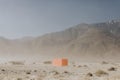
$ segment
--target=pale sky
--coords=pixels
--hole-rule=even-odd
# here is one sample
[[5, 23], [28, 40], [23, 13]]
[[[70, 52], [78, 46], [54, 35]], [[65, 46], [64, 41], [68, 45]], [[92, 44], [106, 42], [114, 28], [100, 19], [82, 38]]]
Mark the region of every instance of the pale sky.
[[91, 23], [102, 22], [113, 19], [120, 19], [120, 0], [0, 0], [0, 36], [1, 36], [12, 39], [19, 38], [26, 36], [39, 36], [48, 33], [53, 32], [60, 31], [75, 25], [82, 23]]

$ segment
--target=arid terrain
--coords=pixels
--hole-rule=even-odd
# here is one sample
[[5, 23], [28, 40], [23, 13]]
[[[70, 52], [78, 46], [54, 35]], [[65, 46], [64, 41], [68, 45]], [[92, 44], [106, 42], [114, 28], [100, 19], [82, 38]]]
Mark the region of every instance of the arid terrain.
[[0, 0], [0, 80], [120, 80], [120, 0]]
[[0, 65], [0, 80], [72, 80], [70, 79], [75, 80], [120, 80], [120, 64], [118, 63], [113, 63], [102, 61], [104, 62], [98, 63], [81, 63], [69, 62], [69, 64], [68, 66], [60, 67], [52, 66], [52, 64], [44, 63], [45, 62], [37, 63], [26, 64], [24, 63], [25, 64], [13, 63], [4, 63]]
[[[116, 21], [112, 20], [112, 21], [100, 23], [90, 24], [85, 24], [85, 23], [77, 25], [63, 31], [46, 34], [42, 36], [36, 37], [27, 37], [19, 39], [16, 39], [12, 40], [1, 37], [0, 38], [0, 55], [1, 59], [0, 70], [0, 80], [120, 80], [120, 21]], [[69, 65], [64, 67], [56, 67], [54, 66], [50, 63], [54, 58], [67, 58], [69, 62], [68, 61]], [[19, 61], [23, 61], [24, 62], [19, 62]], [[45, 62], [45, 61], [49, 61], [49, 62]]]

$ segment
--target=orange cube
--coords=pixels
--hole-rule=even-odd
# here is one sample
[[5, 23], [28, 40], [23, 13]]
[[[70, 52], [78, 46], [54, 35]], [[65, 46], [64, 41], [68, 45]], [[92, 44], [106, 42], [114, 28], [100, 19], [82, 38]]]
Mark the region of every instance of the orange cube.
[[52, 63], [54, 67], [55, 66], [67, 66], [68, 64], [68, 60], [66, 59], [54, 59]]

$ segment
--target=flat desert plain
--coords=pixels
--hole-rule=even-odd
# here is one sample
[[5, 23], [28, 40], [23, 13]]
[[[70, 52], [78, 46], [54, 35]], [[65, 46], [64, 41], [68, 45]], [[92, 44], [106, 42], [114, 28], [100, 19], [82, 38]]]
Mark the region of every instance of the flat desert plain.
[[104, 62], [94, 63], [88, 63], [76, 62], [78, 63], [74, 62], [69, 62], [69, 65], [67, 66], [62, 67], [54, 66], [49, 62], [48, 63], [46, 62], [40, 62], [26, 63], [22, 64], [16, 63], [9, 63], [11, 62], [5, 63], [1, 63], [0, 68], [0, 80], [120, 80], [120, 63], [114, 63], [108, 62], [102, 61]]

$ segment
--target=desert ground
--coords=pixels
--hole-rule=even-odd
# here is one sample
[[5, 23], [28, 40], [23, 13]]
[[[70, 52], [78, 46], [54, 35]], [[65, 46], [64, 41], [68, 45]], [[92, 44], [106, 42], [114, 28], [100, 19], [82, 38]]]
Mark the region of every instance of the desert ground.
[[54, 66], [52, 65], [50, 61], [45, 61], [43, 62], [34, 62], [30, 63], [20, 62], [13, 62], [1, 63], [0, 68], [0, 80], [120, 80], [120, 63], [114, 63], [102, 61], [103, 62], [94, 63], [90, 63], [74, 62], [69, 62], [69, 65], [67, 66], [62, 67]]
[[[45, 34], [46, 35], [35, 37], [27, 37], [19, 39], [12, 40], [4, 38], [5, 37], [0, 37], [0, 63], [3, 59], [3, 61], [10, 60], [15, 60], [11, 62], [5, 62], [0, 64], [0, 80], [120, 80], [120, 59], [119, 61], [120, 56], [119, 51], [120, 53], [120, 21], [112, 20], [112, 21], [100, 23], [88, 24], [85, 23], [77, 25], [62, 31]], [[69, 61], [68, 66], [60, 67], [53, 66], [51, 63], [52, 59], [57, 58], [59, 57], [63, 57], [68, 58]], [[24, 61], [22, 62], [16, 61], [20, 59], [21, 60], [26, 60]], [[27, 60], [31, 62], [27, 63], [26, 61]], [[50, 61], [47, 60], [50, 59]], [[40, 61], [35, 61], [38, 60]]]

